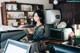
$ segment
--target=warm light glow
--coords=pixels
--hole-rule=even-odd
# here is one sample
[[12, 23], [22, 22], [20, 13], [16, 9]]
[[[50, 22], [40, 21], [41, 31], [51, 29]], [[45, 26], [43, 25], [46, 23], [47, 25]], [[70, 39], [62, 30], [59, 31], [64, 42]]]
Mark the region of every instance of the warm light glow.
[[9, 0], [12, 2], [16, 2], [16, 0]]
[[54, 0], [53, 2], [55, 5], [58, 4], [58, 0]]
[[73, 29], [74, 27], [75, 36], [79, 38], [80, 38], [80, 24], [74, 24], [74, 25]]

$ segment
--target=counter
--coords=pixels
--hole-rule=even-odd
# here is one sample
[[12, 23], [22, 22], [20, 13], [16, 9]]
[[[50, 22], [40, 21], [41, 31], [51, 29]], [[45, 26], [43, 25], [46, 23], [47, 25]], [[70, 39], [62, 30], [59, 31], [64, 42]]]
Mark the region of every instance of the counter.
[[27, 34], [22, 30], [9, 30], [7, 31], [0, 31], [0, 46], [1, 44], [0, 48], [4, 48], [5, 44], [8, 38], [9, 39], [19, 40]]

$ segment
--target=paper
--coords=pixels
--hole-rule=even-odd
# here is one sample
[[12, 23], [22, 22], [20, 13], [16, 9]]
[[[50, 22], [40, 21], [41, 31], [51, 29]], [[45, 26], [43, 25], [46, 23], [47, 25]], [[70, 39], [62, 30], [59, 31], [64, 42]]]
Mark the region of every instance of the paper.
[[5, 53], [27, 53], [27, 48], [26, 50], [17, 46], [10, 44], [9, 44], [7, 49]]

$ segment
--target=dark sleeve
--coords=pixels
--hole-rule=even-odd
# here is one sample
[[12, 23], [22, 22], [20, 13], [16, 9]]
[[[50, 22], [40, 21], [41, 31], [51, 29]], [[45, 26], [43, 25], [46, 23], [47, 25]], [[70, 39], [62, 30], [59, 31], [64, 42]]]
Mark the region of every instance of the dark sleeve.
[[44, 28], [39, 28], [38, 32], [37, 30], [37, 34], [41, 39], [44, 35], [44, 31], [45, 33]]
[[33, 35], [33, 39], [35, 39], [39, 40], [44, 38], [44, 32], [45, 32], [44, 28], [40, 27], [38, 27], [35, 31]]

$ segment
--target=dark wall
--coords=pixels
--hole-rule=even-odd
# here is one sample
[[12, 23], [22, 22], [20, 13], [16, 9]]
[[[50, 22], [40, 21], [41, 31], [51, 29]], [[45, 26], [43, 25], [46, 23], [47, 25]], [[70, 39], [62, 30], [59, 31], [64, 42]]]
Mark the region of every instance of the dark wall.
[[61, 11], [62, 21], [64, 21], [68, 22], [69, 20], [68, 26], [72, 25], [73, 24], [80, 24], [80, 2], [59, 2], [56, 6], [55, 4], [53, 9], [59, 9]]

